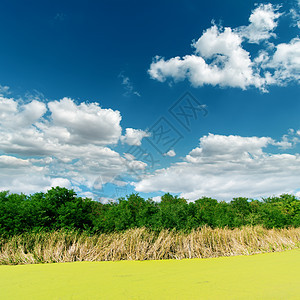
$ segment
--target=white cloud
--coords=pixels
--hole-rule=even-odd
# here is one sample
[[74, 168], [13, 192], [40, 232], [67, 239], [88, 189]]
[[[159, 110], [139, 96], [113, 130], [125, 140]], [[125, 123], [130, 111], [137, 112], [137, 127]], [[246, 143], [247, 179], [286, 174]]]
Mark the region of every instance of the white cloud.
[[300, 0], [298, 0], [295, 6], [295, 7], [290, 10], [290, 14], [293, 20], [293, 22], [292, 26], [295, 26], [299, 28], [300, 30]]
[[266, 147], [274, 141], [270, 138], [266, 137], [257, 138], [259, 137], [248, 137], [232, 136], [234, 135], [227, 136], [210, 134], [207, 136], [205, 136], [200, 139], [200, 147], [195, 148], [187, 155], [186, 160], [190, 162], [195, 163], [201, 162], [205, 159], [217, 161], [224, 161], [228, 160], [233, 161], [239, 161], [244, 159], [248, 159], [250, 154], [253, 157], [260, 157], [263, 153], [262, 148]]
[[[13, 99], [9, 98], [5, 98], [1, 96], [0, 97], [0, 122], [2, 123], [5, 121], [9, 121], [9, 118], [9, 117], [13, 116], [14, 113], [17, 112], [17, 104]], [[13, 121], [11, 120], [10, 120], [11, 123]]]
[[294, 191], [299, 188], [300, 164], [300, 156], [297, 154], [293, 155], [287, 154], [270, 154], [263, 150], [268, 146], [274, 144], [274, 140], [268, 137], [256, 137], [226, 136], [210, 134], [201, 138], [199, 147], [195, 148], [186, 156], [185, 161], [179, 162], [168, 168], [161, 169], [150, 175], [144, 176], [142, 180], [133, 184], [137, 192], [155, 192], [159, 191], [163, 192], [180, 193], [182, 197], [190, 200], [194, 200], [203, 196], [215, 197], [220, 200], [228, 200], [238, 196], [255, 197], [268, 196], [281, 193]]
[[45, 191], [53, 187], [58, 185], [70, 188], [70, 183], [67, 178], [51, 177], [48, 175], [49, 171], [48, 167], [45, 165], [40, 166], [39, 164], [35, 164], [31, 159], [25, 159], [13, 157], [14, 156], [0, 155], [0, 166], [1, 170], [0, 179], [0, 190], [9, 190], [13, 192], [20, 193], [22, 192], [27, 194], [32, 193], [39, 191]]
[[[249, 19], [250, 23], [248, 26], [242, 26], [233, 29], [229, 27], [222, 28], [214, 25], [203, 32], [200, 38], [192, 43], [194, 50], [193, 54], [183, 56], [182, 58], [177, 56], [166, 60], [162, 57], [156, 56], [153, 60], [148, 71], [150, 78], [163, 82], [170, 78], [176, 82], [188, 79], [194, 87], [200, 87], [204, 85], [210, 85], [224, 87], [231, 87], [240, 88], [244, 90], [250, 87], [254, 87], [258, 88], [262, 91], [266, 92], [269, 85], [282, 85], [290, 81], [299, 82], [299, 38], [294, 38], [288, 43], [283, 43], [276, 45], [270, 43], [269, 39], [276, 36], [274, 32], [277, 26], [278, 19], [282, 14], [278, 12], [278, 7], [271, 4], [265, 4], [257, 7], [252, 13]], [[257, 57], [252, 57], [251, 53], [244, 48], [244, 43], [261, 43], [262, 41], [267, 42], [262, 45]]]
[[121, 137], [121, 141], [126, 144], [131, 145], [140, 146], [143, 138], [146, 137], [150, 136], [151, 135], [147, 132], [139, 129], [127, 128], [126, 127], [126, 132], [124, 136]]
[[292, 18], [294, 21], [294, 22], [293, 26], [297, 26], [300, 30], [300, 14], [295, 9], [291, 9], [290, 13], [291, 13]]
[[52, 178], [51, 183], [51, 187], [57, 187], [57, 186], [69, 188], [69, 190], [72, 186], [71, 182], [66, 178]]
[[240, 36], [248, 39], [248, 42], [253, 43], [258, 43], [264, 40], [268, 40], [271, 37], [276, 37], [276, 34], [272, 31], [278, 26], [277, 19], [282, 15], [278, 11], [279, 8], [270, 4], [262, 4], [252, 11], [249, 20], [250, 24], [247, 26], [242, 26], [236, 29]]
[[290, 81], [300, 81], [300, 38], [294, 38], [288, 43], [281, 43], [276, 46], [276, 50], [272, 58], [265, 64], [264, 68], [272, 68], [275, 70], [274, 77], [277, 83], [285, 84]]
[[284, 149], [289, 149], [293, 147], [293, 143], [292, 143], [289, 141], [287, 136], [286, 135], [282, 137], [282, 141], [278, 142], [274, 142], [273, 145], [277, 146], [281, 149], [286, 150]]
[[[64, 98], [61, 100], [48, 103], [48, 106], [51, 113], [52, 124], [55, 126], [60, 127], [69, 132], [69, 138], [68, 143], [79, 144], [92, 142], [94, 144], [114, 144], [118, 142], [122, 130], [120, 125], [121, 117], [120, 113], [111, 109], [103, 109], [96, 103], [87, 104], [83, 103], [76, 105], [72, 99]], [[55, 130], [59, 132], [61, 130]]]
[[154, 196], [156, 197], [152, 197], [152, 200], [155, 202], [161, 202], [161, 196]]
[[214, 86], [218, 85], [224, 87], [238, 87], [244, 89], [252, 85], [259, 88], [263, 86], [265, 80], [255, 73], [252, 67], [252, 63], [248, 52], [242, 48], [242, 38], [228, 27], [223, 30], [215, 25], [205, 31], [201, 37], [192, 45], [195, 49], [195, 54], [191, 55], [187, 55], [182, 58], [177, 57], [166, 60], [157, 56], [150, 66], [149, 73], [152, 78], [163, 82], [169, 77], [173, 78], [176, 82], [188, 78], [192, 85], [197, 87], [209, 84]]
[[47, 104], [36, 100], [26, 103], [21, 99], [17, 100], [0, 96], [0, 155], [0, 164], [2, 172], [0, 176], [0, 189], [8, 189], [14, 192], [25, 192], [30, 193], [47, 189], [53, 186], [59, 185], [67, 187], [79, 187], [83, 185], [90, 189], [101, 189], [97, 184], [97, 179], [101, 175], [103, 184], [113, 181], [115, 177], [125, 172], [134, 170], [138, 172], [144, 169], [147, 164], [133, 159], [129, 162], [115, 151], [109, 148], [109, 145], [118, 143], [121, 137], [122, 129], [120, 125], [121, 117], [119, 111], [104, 109], [95, 103], [82, 103], [78, 105], [72, 100], [68, 98], [64, 98], [58, 101], [52, 101]]
[[47, 111], [46, 106], [44, 103], [34, 100], [28, 104], [24, 104], [20, 105], [12, 98], [7, 98], [0, 96], [0, 124], [8, 128], [25, 127], [31, 125], [40, 119]]
[[2, 155], [0, 157], [0, 168], [2, 169], [6, 168], [5, 169], [25, 168], [29, 166], [30, 164], [31, 163], [27, 160], [20, 159], [12, 156]]
[[172, 157], [176, 156], [176, 154], [174, 150], [172, 149], [170, 150], [166, 153], [163, 155]]
[[19, 127], [23, 127], [30, 126], [37, 121], [46, 113], [47, 109], [45, 104], [35, 100], [33, 100], [33, 101], [27, 104], [23, 105], [22, 110], [23, 111], [18, 112], [18, 116], [13, 116], [11, 121], [13, 125]]
[[300, 143], [300, 137], [299, 139], [300, 134], [300, 132], [299, 130], [295, 131], [294, 129], [290, 128], [287, 134], [283, 135], [281, 141], [275, 142], [274, 140], [273, 145], [277, 146], [281, 149], [288, 149], [292, 148], [298, 144]]

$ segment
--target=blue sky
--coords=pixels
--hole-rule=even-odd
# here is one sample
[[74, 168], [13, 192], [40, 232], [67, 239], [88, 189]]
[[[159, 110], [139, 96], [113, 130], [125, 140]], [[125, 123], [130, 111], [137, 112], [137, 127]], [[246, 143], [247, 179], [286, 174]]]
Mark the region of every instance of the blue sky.
[[300, 71], [300, 4], [298, 0], [282, 1], [211, 1], [204, 3], [197, 1], [69, 1], [1, 1], [0, 88], [0, 189], [28, 193], [43, 191], [57, 185], [73, 188], [78, 194], [105, 201], [134, 192], [156, 199], [167, 191], [193, 200], [205, 196], [228, 200], [235, 196], [258, 197], [288, 193], [300, 194], [300, 152], [299, 95]]

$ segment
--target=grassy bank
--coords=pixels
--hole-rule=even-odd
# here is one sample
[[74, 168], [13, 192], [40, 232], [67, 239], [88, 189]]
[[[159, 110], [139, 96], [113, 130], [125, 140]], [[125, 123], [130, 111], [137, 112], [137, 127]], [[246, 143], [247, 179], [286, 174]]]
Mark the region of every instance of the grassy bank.
[[167, 260], [155, 261], [87, 262], [80, 262], [60, 264], [50, 264], [7, 266], [0, 266], [0, 299], [28, 299], [32, 300], [39, 299], [240, 299], [299, 299], [300, 291], [300, 249], [288, 251], [248, 256], [227, 257], [206, 259]]
[[88, 261], [146, 260], [178, 259], [191, 258], [208, 258], [224, 256], [247, 255], [260, 253], [280, 251], [300, 247], [300, 228], [280, 229], [265, 229], [259, 225], [254, 227], [245, 227], [238, 229], [212, 229], [206, 226], [188, 233], [165, 230], [159, 232], [151, 231], [145, 228], [132, 229], [119, 233], [92, 235], [84, 233], [62, 231], [33, 233], [28, 233], [0, 240], [0, 264], [7, 265], [27, 264], [61, 262]]

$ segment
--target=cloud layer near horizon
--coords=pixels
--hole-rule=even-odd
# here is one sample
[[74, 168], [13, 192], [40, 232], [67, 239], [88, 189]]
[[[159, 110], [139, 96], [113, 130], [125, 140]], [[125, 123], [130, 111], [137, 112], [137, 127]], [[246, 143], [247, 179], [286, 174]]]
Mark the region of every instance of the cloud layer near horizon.
[[[141, 140], [150, 134], [141, 130], [127, 128], [123, 137], [120, 124], [121, 118], [120, 112], [101, 108], [97, 103], [86, 103], [76, 104], [72, 99], [66, 98], [46, 103], [36, 100], [26, 103], [21, 100], [0, 96], [0, 169], [0, 190], [29, 193], [46, 190], [57, 185], [75, 189], [78, 194], [92, 196], [93, 192], [101, 191], [103, 184], [111, 182], [121, 186], [128, 183], [119, 180], [120, 176], [144, 171], [147, 165], [128, 154], [121, 155], [109, 147], [119, 142], [137, 146], [141, 145]], [[179, 193], [190, 201], [206, 195], [220, 199], [228, 200], [236, 196], [258, 197], [287, 192], [295, 192], [299, 189], [300, 163], [300, 154], [271, 154], [266, 150], [269, 146], [283, 150], [292, 147], [300, 141], [300, 131], [290, 130], [288, 134], [284, 135], [281, 141], [276, 141], [269, 137], [244, 137], [231, 135], [227, 136], [210, 134], [201, 137], [199, 146], [191, 150], [183, 160], [170, 166], [139, 177], [139, 181], [132, 183], [137, 192], [164, 192]], [[165, 154], [172, 157], [176, 155], [173, 150]]]
[[296, 188], [300, 188], [299, 184], [300, 168], [300, 158], [299, 154], [270, 154], [264, 150], [269, 146], [281, 146], [281, 142], [275, 142], [271, 137], [244, 137], [231, 135], [229, 136], [209, 134], [201, 138], [199, 147], [195, 148], [186, 156], [182, 162], [178, 162], [167, 168], [156, 170], [153, 174], [145, 176], [139, 183], [133, 183], [137, 192], [150, 192], [157, 191], [177, 193], [189, 200], [195, 200], [204, 196], [214, 197], [220, 200], [229, 200], [236, 196], [257, 197], [268, 196], [276, 194], [296, 192]]
[[[110, 145], [116, 145], [122, 137], [122, 129], [120, 125], [121, 117], [120, 112], [109, 109], [104, 109], [95, 103], [81, 103], [77, 105], [72, 99], [64, 98], [58, 101], [51, 101], [46, 104], [41, 101], [36, 100], [26, 103], [20, 99], [7, 98], [2, 95], [0, 99], [0, 128], [1, 132], [0, 141], [0, 165], [1, 169], [0, 180], [0, 189], [28, 193], [49, 189], [50, 187], [60, 185], [68, 188], [72, 187], [80, 193], [82, 186], [92, 190], [100, 190], [103, 184], [113, 181], [115, 177], [129, 170], [141, 170], [145, 168], [145, 163], [132, 159], [128, 161], [117, 152], [109, 148]], [[133, 141], [138, 144], [146, 134], [141, 130], [135, 130], [131, 128], [127, 128], [124, 142]], [[129, 138], [127, 132], [131, 133]]]

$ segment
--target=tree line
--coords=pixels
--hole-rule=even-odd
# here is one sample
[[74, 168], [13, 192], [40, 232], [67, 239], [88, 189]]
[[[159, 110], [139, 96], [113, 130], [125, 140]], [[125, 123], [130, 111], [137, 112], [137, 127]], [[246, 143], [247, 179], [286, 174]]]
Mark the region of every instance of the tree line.
[[212, 228], [235, 228], [248, 225], [261, 225], [268, 228], [300, 227], [300, 200], [294, 195], [286, 194], [276, 197], [270, 197], [257, 200], [242, 197], [234, 198], [231, 202], [219, 201], [213, 198], [203, 197], [193, 202], [189, 202], [185, 199], [168, 193], [162, 196], [160, 202], [154, 202], [151, 198], [145, 199], [137, 194], [133, 194], [120, 198], [114, 202], [104, 204], [88, 198], [78, 197], [74, 191], [65, 188], [57, 187], [49, 190], [45, 193], [40, 192], [30, 195], [11, 193], [4, 191], [0, 192], [0, 236], [10, 236], [28, 232], [49, 231], [62, 229], [87, 231], [91, 233], [106, 233], [126, 230], [131, 228], [144, 227], [154, 230], [171, 229], [189, 231], [206, 225]]

